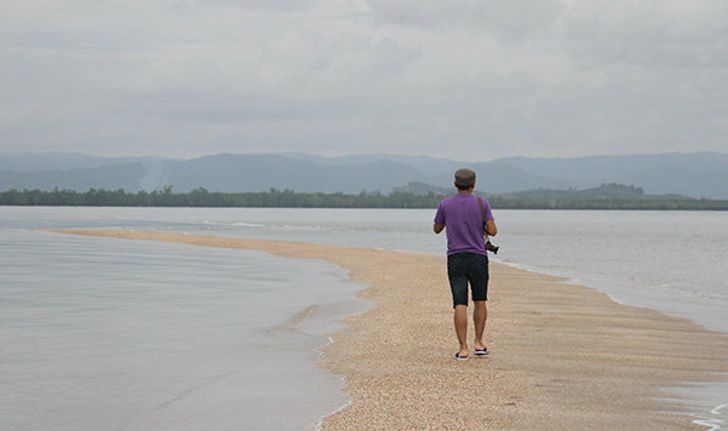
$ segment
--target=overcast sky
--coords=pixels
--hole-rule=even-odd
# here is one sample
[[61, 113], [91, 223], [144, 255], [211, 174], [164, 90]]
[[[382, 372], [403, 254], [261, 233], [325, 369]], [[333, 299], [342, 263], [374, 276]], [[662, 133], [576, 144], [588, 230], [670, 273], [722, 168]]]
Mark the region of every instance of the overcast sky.
[[185, 157], [222, 152], [264, 152], [297, 151], [328, 155], [375, 152], [421, 154], [461, 159], [487, 160], [503, 156], [565, 156], [711, 150], [728, 152], [728, 0], [687, 0], [213, 0], [0, 0], [0, 151], [76, 151], [106, 155], [154, 155]]

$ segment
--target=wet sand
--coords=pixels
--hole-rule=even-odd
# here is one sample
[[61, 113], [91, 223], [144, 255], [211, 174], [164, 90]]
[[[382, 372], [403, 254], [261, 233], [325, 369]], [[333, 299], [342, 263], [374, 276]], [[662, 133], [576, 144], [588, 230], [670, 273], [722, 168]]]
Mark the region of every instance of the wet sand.
[[348, 327], [332, 335], [334, 343], [326, 348], [322, 366], [346, 377], [346, 390], [353, 400], [350, 406], [323, 420], [323, 430], [432, 430], [455, 429], [488, 430], [532, 429], [545, 430], [703, 430], [707, 428], [693, 424], [686, 407], [671, 399], [660, 388], [681, 386], [689, 382], [717, 381], [719, 372], [728, 373], [728, 335], [709, 331], [686, 319], [669, 316], [656, 311], [618, 304], [595, 290], [565, 283], [563, 279], [491, 263], [490, 306], [485, 338], [492, 355], [461, 362], [450, 357], [457, 349], [452, 323], [452, 311], [444, 257], [410, 253], [287, 242], [195, 236], [175, 233], [114, 230], [53, 230], [60, 233], [142, 240], [169, 241], [203, 246], [253, 249], [288, 257], [324, 260], [348, 268], [352, 279], [368, 286], [360, 295], [377, 305], [366, 313], [345, 319]]

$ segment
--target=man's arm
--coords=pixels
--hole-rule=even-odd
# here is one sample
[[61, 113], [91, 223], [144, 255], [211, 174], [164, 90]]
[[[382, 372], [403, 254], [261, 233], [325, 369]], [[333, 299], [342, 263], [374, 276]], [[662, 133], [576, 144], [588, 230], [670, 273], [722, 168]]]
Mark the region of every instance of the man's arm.
[[486, 233], [490, 236], [496, 236], [497, 234], [497, 228], [494, 220], [491, 219], [486, 222]]
[[438, 233], [442, 232], [445, 227], [445, 224], [435, 223], [434, 222], [433, 229], [433, 230], [435, 234], [440, 234]]

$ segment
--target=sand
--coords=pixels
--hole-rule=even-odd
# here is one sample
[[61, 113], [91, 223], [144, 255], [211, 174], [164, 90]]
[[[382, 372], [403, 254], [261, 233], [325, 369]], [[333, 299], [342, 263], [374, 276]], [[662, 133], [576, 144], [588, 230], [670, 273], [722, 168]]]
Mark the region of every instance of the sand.
[[[334, 343], [327, 348], [321, 366], [346, 377], [346, 392], [352, 397], [351, 405], [323, 421], [323, 430], [433, 430], [458, 429], [481, 430], [702, 430], [707, 428], [693, 424], [686, 408], [669, 399], [661, 388], [721, 379], [716, 372], [728, 372], [728, 335], [709, 331], [688, 320], [669, 316], [656, 311], [618, 304], [602, 293], [585, 287], [565, 283], [562, 279], [491, 263], [490, 301], [486, 338], [491, 356], [459, 362], [450, 357], [458, 349], [452, 326], [451, 301], [443, 257], [420, 254], [286, 242], [205, 237], [171, 233], [113, 230], [56, 230], [63, 233], [131, 239], [180, 242], [202, 246], [254, 249], [289, 257], [325, 260], [349, 269], [351, 278], [368, 286], [360, 295], [376, 304], [369, 312], [345, 319], [348, 327], [332, 335]], [[469, 340], [473, 334], [471, 321]]]

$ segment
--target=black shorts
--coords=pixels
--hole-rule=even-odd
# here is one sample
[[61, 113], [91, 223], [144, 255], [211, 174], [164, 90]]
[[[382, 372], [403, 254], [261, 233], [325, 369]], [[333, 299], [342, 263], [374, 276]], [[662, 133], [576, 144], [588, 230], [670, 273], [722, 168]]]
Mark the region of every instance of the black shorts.
[[488, 262], [487, 256], [475, 253], [466, 252], [449, 255], [447, 261], [448, 273], [453, 299], [453, 308], [457, 305], [468, 305], [468, 284], [470, 284], [472, 299], [474, 301], [487, 301], [487, 294], [489, 277]]

